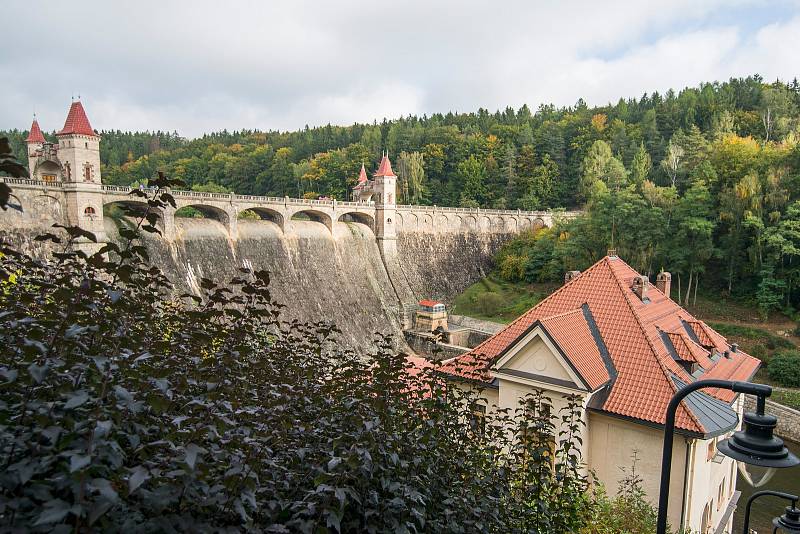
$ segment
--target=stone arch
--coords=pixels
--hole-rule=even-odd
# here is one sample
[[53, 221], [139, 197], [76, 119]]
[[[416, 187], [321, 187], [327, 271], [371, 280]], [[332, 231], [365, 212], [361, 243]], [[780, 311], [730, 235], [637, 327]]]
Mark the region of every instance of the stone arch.
[[405, 219], [404, 218], [404, 223], [403, 230], [408, 231], [412, 231], [417, 229], [419, 223], [417, 215], [413, 213], [408, 213]]
[[[61, 200], [54, 196], [50, 195], [37, 195], [33, 197], [31, 205], [27, 207], [27, 212], [32, 215], [38, 218], [53, 218], [60, 221], [63, 217], [62, 203]], [[17, 198], [17, 203], [25, 210], [26, 206], [23, 205], [21, 201]], [[16, 198], [12, 193], [12, 198]]]
[[264, 207], [250, 207], [239, 211], [250, 211], [258, 215], [260, 219], [272, 222], [278, 226], [284, 232], [285, 227], [284, 215], [276, 210]]
[[491, 228], [491, 222], [488, 216], [481, 216], [478, 221], [478, 225], [480, 230], [483, 231], [489, 231]]
[[34, 171], [34, 175], [39, 179], [45, 181], [58, 181], [63, 179], [61, 166], [57, 162], [47, 159], [38, 163]]
[[509, 217], [506, 221], [506, 230], [511, 233], [516, 233], [518, 230], [518, 222], [517, 218], [513, 217]]
[[325, 212], [311, 209], [303, 209], [294, 212], [291, 217], [291, 220], [302, 220], [306, 218], [312, 221], [318, 222], [324, 225], [332, 232], [333, 230], [333, 222], [331, 216], [326, 213]]
[[521, 219], [520, 224], [520, 230], [522, 231], [531, 229], [532, 225], [532, 222], [530, 218], [525, 217]]
[[[145, 201], [132, 200], [117, 200], [104, 203], [102, 209], [104, 217], [107, 215], [113, 218], [120, 216], [124, 216], [134, 218], [144, 217], [148, 210], [148, 205]], [[158, 214], [158, 220], [155, 226], [163, 232], [165, 227], [164, 214], [163, 210], [159, 208], [150, 207], [150, 212]]]
[[505, 220], [500, 216], [496, 216], [491, 218], [490, 222], [491, 226], [491, 231], [497, 233], [501, 233], [505, 231]]
[[176, 212], [176, 216], [180, 209], [187, 208], [192, 208], [202, 213], [205, 218], [216, 220], [222, 224], [226, 229], [230, 228], [231, 223], [230, 216], [226, 211], [215, 206], [204, 204], [193, 204], [189, 203], [180, 206], [180, 207]]
[[358, 212], [347, 212], [338, 217], [338, 222], [353, 223], [362, 224], [370, 228], [374, 233], [375, 229], [375, 221], [373, 217], [367, 214], [362, 213]]
[[539, 230], [546, 227], [545, 221], [544, 221], [541, 217], [537, 218], [533, 221], [533, 226], [532, 226], [534, 230]]
[[478, 227], [478, 223], [476, 217], [472, 215], [468, 215], [463, 218], [463, 227], [470, 231], [476, 231]]
[[433, 226], [433, 217], [429, 214], [424, 214], [423, 217], [422, 222], [422, 226], [424, 230], [432, 230]]
[[449, 224], [449, 220], [447, 216], [443, 214], [439, 214], [436, 218], [436, 226], [439, 230], [447, 228]]

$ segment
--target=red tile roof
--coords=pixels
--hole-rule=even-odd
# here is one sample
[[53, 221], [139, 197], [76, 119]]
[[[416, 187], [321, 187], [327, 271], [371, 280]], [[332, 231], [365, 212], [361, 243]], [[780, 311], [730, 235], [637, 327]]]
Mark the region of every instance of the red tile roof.
[[665, 334], [667, 335], [679, 358], [683, 361], [696, 363], [704, 369], [709, 369], [713, 366], [713, 362], [708, 358], [711, 356], [710, 352], [695, 342], [684, 332], [670, 332]]
[[[572, 330], [565, 320], [556, 317], [586, 305], [594, 320], [598, 333], [607, 349], [617, 375], [612, 381], [608, 395], [600, 408], [605, 412], [656, 423], [663, 423], [667, 404], [676, 390], [672, 375], [685, 383], [695, 381], [672, 356], [660, 335], [664, 332], [676, 333], [688, 326], [704, 342], [710, 343], [709, 348], [720, 354], [730, 350], [730, 346], [724, 338], [680, 307], [651, 284], [647, 286], [648, 302], [643, 302], [631, 288], [633, 280], [640, 275], [619, 258], [607, 256], [566, 284], [513, 322], [469, 352], [448, 361], [440, 368], [443, 372], [488, 383], [494, 380], [489, 369], [499, 356], [515, 343], [538, 321], [551, 326], [547, 330], [576, 368], [584, 370], [588, 382], [596, 384], [603, 378], [596, 355], [583, 352], [591, 346], [586, 335]], [[730, 359], [720, 355], [716, 361], [701, 359], [699, 351], [687, 345], [686, 350], [708, 365], [702, 378], [717, 378], [735, 380], [748, 380], [761, 363], [742, 351], [730, 354]], [[705, 429], [697, 417], [682, 404], [677, 414], [677, 426], [683, 429], [703, 433]], [[728, 402], [733, 399], [733, 392], [705, 390]]]
[[84, 109], [80, 101], [76, 101], [71, 104], [69, 112], [62, 130], [55, 135], [63, 135], [76, 134], [92, 136], [96, 136], [96, 135], [90, 124]]
[[31, 126], [29, 135], [26, 139], [26, 143], [45, 143], [46, 141], [40, 128], [38, 121], [34, 119]]
[[358, 183], [361, 184], [368, 181], [368, 178], [365, 169], [364, 164], [362, 164], [358, 180]]
[[422, 306], [427, 306], [431, 307], [442, 303], [439, 301], [437, 301], [426, 299], [419, 301], [419, 305]]
[[374, 176], [396, 176], [392, 170], [391, 163], [389, 159], [387, 154], [384, 154], [381, 161], [378, 170], [374, 174]]
[[581, 308], [579, 308], [568, 312], [543, 319], [541, 323], [545, 330], [565, 353], [578, 372], [593, 391], [610, 380], [610, 377], [602, 356]]

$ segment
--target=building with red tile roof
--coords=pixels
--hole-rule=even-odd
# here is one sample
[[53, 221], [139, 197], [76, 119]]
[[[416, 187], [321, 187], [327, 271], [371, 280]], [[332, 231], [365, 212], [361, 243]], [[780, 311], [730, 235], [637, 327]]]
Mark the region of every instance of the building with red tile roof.
[[[514, 409], [525, 392], [540, 388], [556, 399], [562, 395], [579, 395], [585, 408], [582, 452], [588, 465], [612, 492], [621, 478], [621, 468], [630, 467], [630, 455], [637, 449], [642, 463], [636, 470], [645, 477], [645, 488], [651, 501], [657, 502], [661, 447], [666, 408], [675, 391], [686, 384], [702, 378], [750, 380], [761, 364], [682, 308], [617, 256], [606, 256], [582, 273], [573, 272], [562, 287], [474, 349], [444, 363], [439, 370], [462, 387], [483, 387], [488, 401], [503, 409]], [[728, 390], [706, 390], [689, 395], [679, 408], [676, 419], [682, 458], [676, 457], [672, 468], [673, 476], [694, 461], [693, 472], [679, 479], [684, 499], [674, 499], [670, 511], [671, 524], [698, 529], [713, 522], [728, 521], [717, 510], [725, 510], [720, 498], [729, 503], [736, 483], [731, 460], [709, 453], [718, 439], [738, 427], [742, 401]]]

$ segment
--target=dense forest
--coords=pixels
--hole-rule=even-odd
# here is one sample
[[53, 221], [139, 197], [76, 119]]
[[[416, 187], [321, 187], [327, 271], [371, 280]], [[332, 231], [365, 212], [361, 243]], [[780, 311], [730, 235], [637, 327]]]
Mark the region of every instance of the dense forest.
[[[583, 268], [612, 248], [643, 273], [672, 270], [684, 301], [702, 284], [736, 295], [756, 296], [764, 311], [799, 303], [796, 288], [800, 281], [800, 88], [798, 81], [766, 83], [759, 75], [635, 98], [591, 109], [583, 100], [565, 109], [543, 104], [535, 113], [528, 109], [438, 114], [343, 127], [329, 125], [292, 132], [224, 131], [189, 140], [176, 133], [103, 131], [101, 147], [103, 182], [111, 184], [141, 184], [161, 170], [195, 189], [231, 190], [243, 194], [347, 198], [362, 162], [374, 169], [383, 150], [389, 150], [398, 176], [399, 200], [406, 203], [529, 209], [585, 206], [587, 215], [548, 231], [516, 241], [500, 256], [502, 272], [507, 279], [529, 280], [558, 278], [565, 268]], [[24, 130], [7, 132], [17, 155], [25, 161]]]

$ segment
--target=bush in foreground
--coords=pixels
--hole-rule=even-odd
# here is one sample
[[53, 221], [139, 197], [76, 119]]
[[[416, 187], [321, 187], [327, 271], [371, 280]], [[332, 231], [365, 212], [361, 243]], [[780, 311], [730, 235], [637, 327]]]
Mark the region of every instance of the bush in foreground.
[[[550, 401], [540, 393], [527, 399], [519, 412], [485, 416], [475, 415], [478, 394], [447, 386], [434, 370], [408, 369], [405, 358], [392, 353], [388, 341], [376, 336], [374, 353], [367, 359], [337, 347], [334, 325], [280, 322], [280, 306], [270, 298], [268, 273], [243, 270], [223, 287], [202, 279], [202, 294], [176, 298], [168, 280], [148, 260], [146, 249], [138, 241], [139, 231], [158, 232], [156, 211], [175, 200], [162, 189], [176, 184], [161, 177], [148, 192], [134, 191], [150, 207], [135, 228], [121, 228], [122, 243], [108, 243], [92, 256], [81, 252], [95, 237], [75, 227], [39, 237], [58, 250], [45, 262], [4, 246], [0, 251], [0, 345], [5, 356], [0, 367], [0, 530], [153, 532], [158, 531], [370, 532], [574, 532], [594, 505], [581, 472], [577, 444], [579, 403], [573, 398], [564, 412], [551, 414], [542, 406]], [[555, 436], [555, 423], [563, 419], [569, 429]]]

